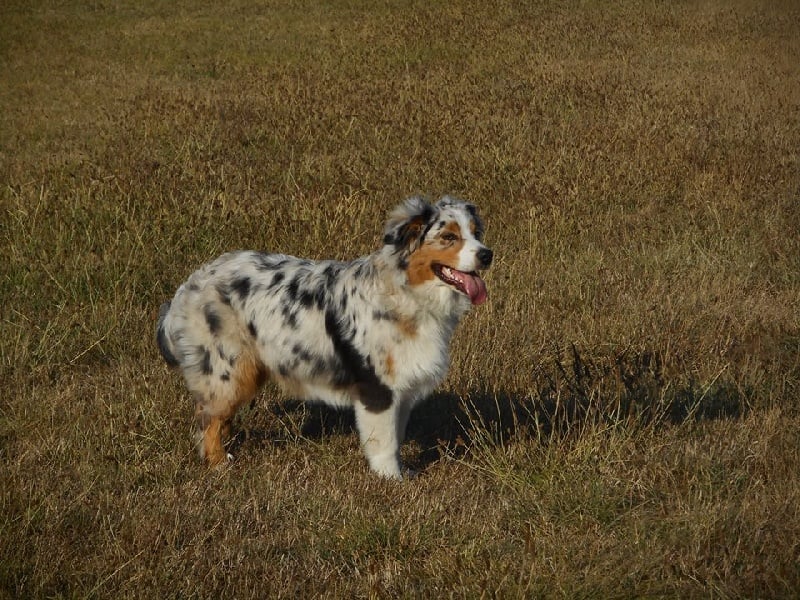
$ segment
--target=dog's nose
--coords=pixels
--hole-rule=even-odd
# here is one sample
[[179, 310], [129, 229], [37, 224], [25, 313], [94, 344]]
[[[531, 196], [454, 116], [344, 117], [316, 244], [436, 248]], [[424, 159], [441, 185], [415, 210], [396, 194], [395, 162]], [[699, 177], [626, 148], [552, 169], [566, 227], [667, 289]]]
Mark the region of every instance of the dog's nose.
[[491, 265], [493, 258], [493, 252], [488, 248], [483, 247], [477, 252], [476, 256], [480, 264], [480, 268], [487, 268]]

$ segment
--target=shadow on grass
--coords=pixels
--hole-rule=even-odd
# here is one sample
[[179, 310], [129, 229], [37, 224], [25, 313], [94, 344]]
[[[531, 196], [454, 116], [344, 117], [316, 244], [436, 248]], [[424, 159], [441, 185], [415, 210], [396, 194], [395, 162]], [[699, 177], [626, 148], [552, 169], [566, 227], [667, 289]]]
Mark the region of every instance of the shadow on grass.
[[241, 410], [234, 425], [233, 438], [227, 443], [228, 451], [235, 455], [244, 446], [260, 448], [295, 443], [302, 439], [321, 440], [329, 436], [338, 435], [355, 434], [355, 418], [352, 410], [338, 409], [319, 403], [287, 399], [280, 401], [267, 401], [259, 397], [251, 405], [249, 409]]
[[[688, 375], [676, 374], [666, 375], [662, 357], [654, 352], [623, 352], [614, 356], [587, 359], [573, 346], [566, 357], [557, 351], [532, 376], [535, 395], [522, 396], [483, 388], [464, 397], [451, 393], [435, 393], [413, 411], [405, 439], [418, 445], [421, 454], [407, 466], [420, 471], [441, 459], [442, 455], [461, 456], [478, 439], [483, 443], [502, 445], [519, 436], [538, 439], [544, 443], [551, 439], [578, 435], [588, 425], [606, 424], [634, 428], [656, 427], [686, 422], [741, 417], [748, 409], [746, 393], [733, 383], [718, 376], [710, 382], [700, 383]], [[293, 442], [302, 438], [316, 440], [331, 435], [356, 434], [353, 411], [289, 400], [268, 405], [269, 420], [280, 423], [277, 429], [254, 427], [238, 431], [231, 443], [232, 452], [244, 444], [269, 445]]]
[[734, 383], [719, 375], [710, 382], [702, 383], [688, 375], [676, 374], [666, 375], [662, 357], [651, 351], [636, 353], [626, 351], [613, 356], [587, 360], [573, 345], [567, 357], [557, 352], [532, 375], [535, 394], [524, 396], [482, 389], [464, 398], [448, 393], [435, 394], [415, 411], [410, 424], [407, 439], [416, 441], [422, 449], [421, 463], [415, 468], [424, 468], [445, 454], [459, 456], [479, 438], [482, 444], [502, 445], [519, 436], [537, 439], [544, 443], [552, 439], [579, 436], [586, 426], [605, 424], [640, 429], [689, 422], [740, 417], [748, 411], [747, 394]]

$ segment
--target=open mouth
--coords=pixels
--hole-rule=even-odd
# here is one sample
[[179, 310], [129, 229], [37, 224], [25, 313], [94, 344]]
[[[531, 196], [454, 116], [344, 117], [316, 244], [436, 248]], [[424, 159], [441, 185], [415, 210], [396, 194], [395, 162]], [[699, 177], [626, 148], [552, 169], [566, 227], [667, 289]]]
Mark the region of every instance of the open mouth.
[[485, 283], [474, 271], [469, 273], [461, 271], [439, 264], [433, 264], [432, 269], [435, 275], [445, 283], [455, 288], [462, 293], [468, 296], [473, 305], [478, 305], [483, 303], [487, 298], [487, 291]]

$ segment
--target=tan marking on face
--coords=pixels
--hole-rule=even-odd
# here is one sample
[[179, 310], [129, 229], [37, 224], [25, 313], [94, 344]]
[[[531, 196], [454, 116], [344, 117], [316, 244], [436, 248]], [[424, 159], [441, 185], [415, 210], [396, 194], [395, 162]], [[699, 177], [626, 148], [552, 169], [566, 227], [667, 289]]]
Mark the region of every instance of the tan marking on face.
[[[460, 239], [443, 248], [437, 242], [427, 242], [410, 256], [407, 272], [408, 280], [410, 285], [419, 285], [433, 279], [435, 275], [431, 268], [432, 264], [440, 264], [454, 268], [458, 263], [458, 256], [464, 245], [464, 241]], [[449, 224], [443, 229], [448, 230]]]
[[461, 229], [459, 225], [454, 221], [450, 221], [443, 227], [442, 232], [450, 232], [456, 235], [461, 239]]

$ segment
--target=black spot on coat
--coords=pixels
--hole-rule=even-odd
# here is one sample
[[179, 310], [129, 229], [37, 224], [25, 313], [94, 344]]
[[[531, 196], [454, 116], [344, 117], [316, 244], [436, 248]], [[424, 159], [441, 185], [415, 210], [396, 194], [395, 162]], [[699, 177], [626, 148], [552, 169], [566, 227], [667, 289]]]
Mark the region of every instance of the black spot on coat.
[[325, 311], [325, 322], [326, 332], [330, 338], [341, 367], [334, 377], [336, 383], [340, 385], [348, 385], [355, 384], [359, 393], [359, 399], [369, 412], [381, 412], [389, 408], [392, 402], [392, 392], [379, 378], [369, 358], [361, 354], [354, 345], [351, 338], [347, 336], [336, 314], [331, 311]]
[[294, 302], [298, 299], [299, 280], [295, 277], [288, 285], [286, 289], [286, 296], [290, 302]]
[[311, 307], [314, 303], [314, 297], [312, 293], [308, 290], [304, 290], [300, 294], [299, 299], [300, 305], [307, 309]]
[[205, 319], [207, 324], [208, 324], [209, 330], [212, 335], [216, 335], [218, 333], [221, 326], [221, 321], [220, 317], [213, 309], [211, 305], [205, 305], [203, 310]]
[[333, 264], [328, 264], [322, 273], [325, 278], [326, 282], [329, 288], [331, 286], [339, 274], [340, 268]]
[[285, 274], [282, 272], [276, 272], [272, 280], [267, 289], [272, 289], [277, 286], [281, 284], [285, 277]]
[[357, 387], [359, 394], [359, 399], [369, 412], [378, 413], [387, 410], [392, 405], [392, 393], [390, 389], [379, 381], [373, 382], [358, 383]]
[[212, 375], [213, 371], [211, 363], [211, 358], [210, 351], [205, 348], [201, 365], [201, 370], [204, 375]]
[[292, 354], [294, 355], [302, 361], [306, 362], [310, 362], [312, 359], [312, 355], [309, 350], [305, 348], [299, 344], [295, 344], [292, 348]]
[[372, 314], [373, 319], [377, 321], [381, 321], [385, 320], [387, 321], [396, 322], [398, 319], [396, 314], [392, 312], [375, 309]]
[[236, 279], [231, 282], [231, 290], [237, 294], [238, 294], [240, 300], [243, 301], [249, 296], [251, 289], [251, 281], [249, 277], [245, 276]]
[[325, 302], [325, 291], [322, 286], [318, 286], [317, 288], [300, 292], [299, 299], [300, 304], [305, 308], [308, 309], [315, 307], [319, 310], [323, 309]]

